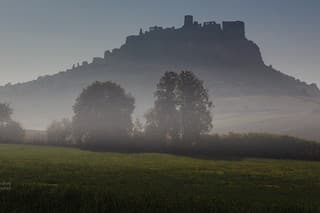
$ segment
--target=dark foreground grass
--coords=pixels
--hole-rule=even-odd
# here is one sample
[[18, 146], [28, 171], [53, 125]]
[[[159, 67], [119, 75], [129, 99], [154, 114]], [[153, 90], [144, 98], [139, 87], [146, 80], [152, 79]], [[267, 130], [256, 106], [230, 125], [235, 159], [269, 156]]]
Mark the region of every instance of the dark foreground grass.
[[10, 189], [4, 187], [0, 188], [0, 212], [7, 212], [169, 212], [250, 212], [254, 213], [261, 212], [320, 212], [320, 162], [245, 159], [229, 161], [219, 160], [205, 160], [162, 154], [131, 154], [97, 153], [64, 148], [45, 147], [22, 145], [0, 145], [0, 183], [11, 183]]

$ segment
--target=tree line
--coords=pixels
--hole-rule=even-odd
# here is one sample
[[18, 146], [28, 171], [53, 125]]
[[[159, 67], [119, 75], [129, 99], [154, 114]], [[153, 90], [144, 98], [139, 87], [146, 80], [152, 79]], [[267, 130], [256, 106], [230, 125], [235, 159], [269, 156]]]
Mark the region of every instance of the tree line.
[[208, 133], [212, 127], [212, 117], [211, 115], [212, 103], [209, 98], [208, 90], [204, 87], [204, 83], [200, 80], [190, 71], [181, 71], [180, 73], [172, 72], [165, 72], [158, 83], [154, 94], [155, 98], [154, 105], [145, 115], [145, 125], [138, 120], [132, 122], [132, 116], [135, 106], [135, 101], [134, 97], [118, 84], [110, 81], [104, 82], [95, 82], [83, 90], [77, 99], [73, 107], [74, 115], [71, 122], [65, 119], [59, 122], [53, 122], [47, 129], [49, 141], [59, 143], [67, 142], [82, 145], [115, 143], [115, 141], [125, 141], [129, 139], [140, 137], [149, 138], [158, 141], [173, 143], [186, 143], [191, 144], [196, 142], [202, 134]]
[[[243, 157], [256, 157], [313, 160], [320, 160], [320, 143], [307, 141], [287, 136], [281, 136], [258, 133], [238, 134], [232, 133], [225, 135], [209, 134], [212, 129], [212, 112], [213, 105], [203, 81], [199, 79], [191, 71], [183, 71], [179, 72], [165, 72], [156, 86], [154, 94], [155, 99], [152, 107], [144, 114], [145, 122], [143, 123], [138, 119], [133, 122], [132, 117], [135, 106], [135, 98], [118, 84], [110, 81], [104, 82], [96, 81], [84, 89], [77, 98], [73, 107], [74, 114], [71, 120], [66, 118], [59, 121], [52, 122], [48, 127], [46, 132], [47, 136], [46, 144], [61, 146], [73, 146], [98, 151], [137, 152], [159, 152], [204, 157], [234, 158]], [[0, 102], [0, 143], [18, 143], [23, 141], [25, 132], [19, 123], [12, 118], [13, 109], [7, 104]], [[44, 143], [42, 140], [37, 143]]]

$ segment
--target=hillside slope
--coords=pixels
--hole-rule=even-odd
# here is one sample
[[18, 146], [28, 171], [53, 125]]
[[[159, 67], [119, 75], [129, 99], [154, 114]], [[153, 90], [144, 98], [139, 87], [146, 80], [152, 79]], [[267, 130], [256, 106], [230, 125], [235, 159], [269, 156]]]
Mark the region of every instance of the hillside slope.
[[[143, 113], [152, 105], [154, 92], [157, 82], [163, 73], [168, 70], [176, 71], [191, 70], [203, 80], [208, 88], [216, 106], [215, 112], [217, 131], [255, 131], [257, 126], [261, 126], [261, 131], [268, 131], [292, 134], [310, 139], [320, 139], [320, 134], [311, 129], [320, 124], [319, 118], [307, 129], [313, 132], [309, 134], [302, 134], [304, 127], [300, 122], [319, 117], [319, 108], [320, 92], [316, 85], [309, 85], [299, 80], [284, 74], [264, 64], [259, 48], [255, 43], [247, 39], [245, 35], [244, 22], [224, 22], [222, 28], [218, 23], [200, 24], [186, 20], [182, 28], [168, 28], [154, 27], [147, 31], [140, 31], [139, 35], [129, 36], [120, 48], [110, 51], [106, 51], [103, 58], [95, 57], [91, 63], [84, 62], [80, 65], [54, 75], [40, 77], [36, 80], [28, 82], [0, 87], [0, 100], [11, 103], [16, 112], [16, 116], [27, 128], [43, 129], [52, 120], [72, 116], [72, 106], [76, 98], [84, 87], [97, 80], [102, 81], [110, 80], [119, 83], [136, 97], [136, 106], [135, 117], [142, 117]], [[221, 123], [220, 117], [230, 116], [228, 122]], [[291, 112], [287, 117], [279, 116], [285, 111]], [[248, 122], [249, 116], [255, 115], [254, 122]], [[234, 100], [231, 108], [226, 100]], [[274, 131], [274, 122], [279, 124], [276, 131]], [[225, 128], [220, 128], [221, 124]], [[292, 131], [287, 131], [288, 127]]]

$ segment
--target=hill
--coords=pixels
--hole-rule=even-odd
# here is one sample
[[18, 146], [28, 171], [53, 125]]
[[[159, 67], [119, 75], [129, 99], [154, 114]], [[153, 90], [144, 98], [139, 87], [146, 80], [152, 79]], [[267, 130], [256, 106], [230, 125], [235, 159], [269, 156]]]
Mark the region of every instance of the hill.
[[320, 175], [320, 162], [313, 162], [253, 159], [231, 160], [205, 160], [162, 154], [132, 154], [98, 153], [83, 151], [77, 149], [22, 145], [0, 145], [0, 174], [1, 178], [0, 191], [0, 205], [3, 212], [102, 212], [173, 212], [280, 212], [318, 212], [320, 191], [319, 181]]
[[[80, 65], [74, 65], [71, 69], [49, 76], [43, 76], [33, 81], [0, 87], [0, 100], [11, 103], [16, 112], [16, 116], [27, 128], [44, 129], [49, 122], [53, 120], [71, 116], [74, 100], [84, 87], [97, 80], [102, 81], [111, 80], [121, 84], [136, 97], [136, 116], [140, 118], [153, 102], [153, 91], [158, 80], [164, 71], [170, 70], [174, 71], [191, 70], [204, 80], [211, 93], [216, 106], [215, 115], [222, 117], [233, 117], [237, 120], [228, 120], [228, 125], [217, 120], [215, 125], [228, 127], [223, 129], [217, 128], [221, 132], [234, 130], [241, 131], [256, 131], [256, 126], [263, 126], [267, 132], [288, 133], [314, 140], [320, 140], [320, 133], [312, 129], [320, 124], [319, 102], [320, 92], [315, 84], [310, 85], [293, 77], [284, 74], [270, 66], [265, 65], [258, 46], [247, 38], [245, 31], [245, 23], [240, 21], [219, 23], [213, 22], [206, 22], [201, 24], [193, 20], [193, 16], [186, 16], [184, 24], [181, 28], [165, 28], [157, 26], [152, 27], [147, 31], [140, 30], [138, 35], [128, 36], [125, 42], [120, 48], [105, 52], [104, 57], [95, 57], [90, 63], [84, 62]], [[314, 124], [305, 126], [298, 123], [302, 121], [309, 121], [311, 117], [317, 120]], [[255, 114], [256, 121], [252, 123], [242, 111]], [[279, 114], [287, 110], [293, 116], [288, 116], [289, 120], [283, 117], [279, 118]], [[310, 134], [302, 134], [301, 125], [310, 130]], [[273, 123], [283, 123], [275, 132], [273, 129]], [[224, 104], [233, 99], [233, 107]], [[296, 117], [297, 113], [304, 116]], [[270, 122], [269, 117], [275, 118]], [[305, 106], [300, 104], [305, 101]]]

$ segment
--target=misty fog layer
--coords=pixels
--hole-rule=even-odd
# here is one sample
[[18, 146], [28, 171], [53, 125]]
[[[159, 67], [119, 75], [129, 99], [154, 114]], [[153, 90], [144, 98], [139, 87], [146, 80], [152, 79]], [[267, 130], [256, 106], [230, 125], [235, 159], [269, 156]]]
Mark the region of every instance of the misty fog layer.
[[125, 90], [132, 94], [136, 100], [136, 108], [134, 112], [134, 117], [142, 118], [144, 114], [152, 105], [154, 98], [155, 85], [165, 71], [171, 71], [192, 70], [199, 78], [204, 80], [214, 104], [213, 132], [222, 133], [231, 131], [244, 132], [264, 132], [288, 134], [315, 140], [320, 140], [320, 133], [316, 130], [320, 122], [320, 105], [319, 97], [320, 93], [316, 85], [310, 85], [280, 72], [271, 67], [264, 64], [259, 48], [255, 43], [247, 39], [243, 22], [232, 22], [222, 25], [213, 22], [207, 25], [195, 24], [187, 18], [183, 27], [179, 28], [152, 28], [148, 31], [141, 31], [139, 35], [129, 36], [125, 44], [118, 49], [106, 52], [103, 57], [95, 57], [91, 63], [83, 62], [66, 71], [50, 76], [40, 77], [36, 80], [20, 84], [4, 86], [0, 88], [0, 100], [10, 103], [14, 109], [16, 118], [28, 129], [45, 129], [51, 121], [72, 116], [72, 107], [76, 99], [83, 89], [95, 81], [113, 81], [123, 86]]

